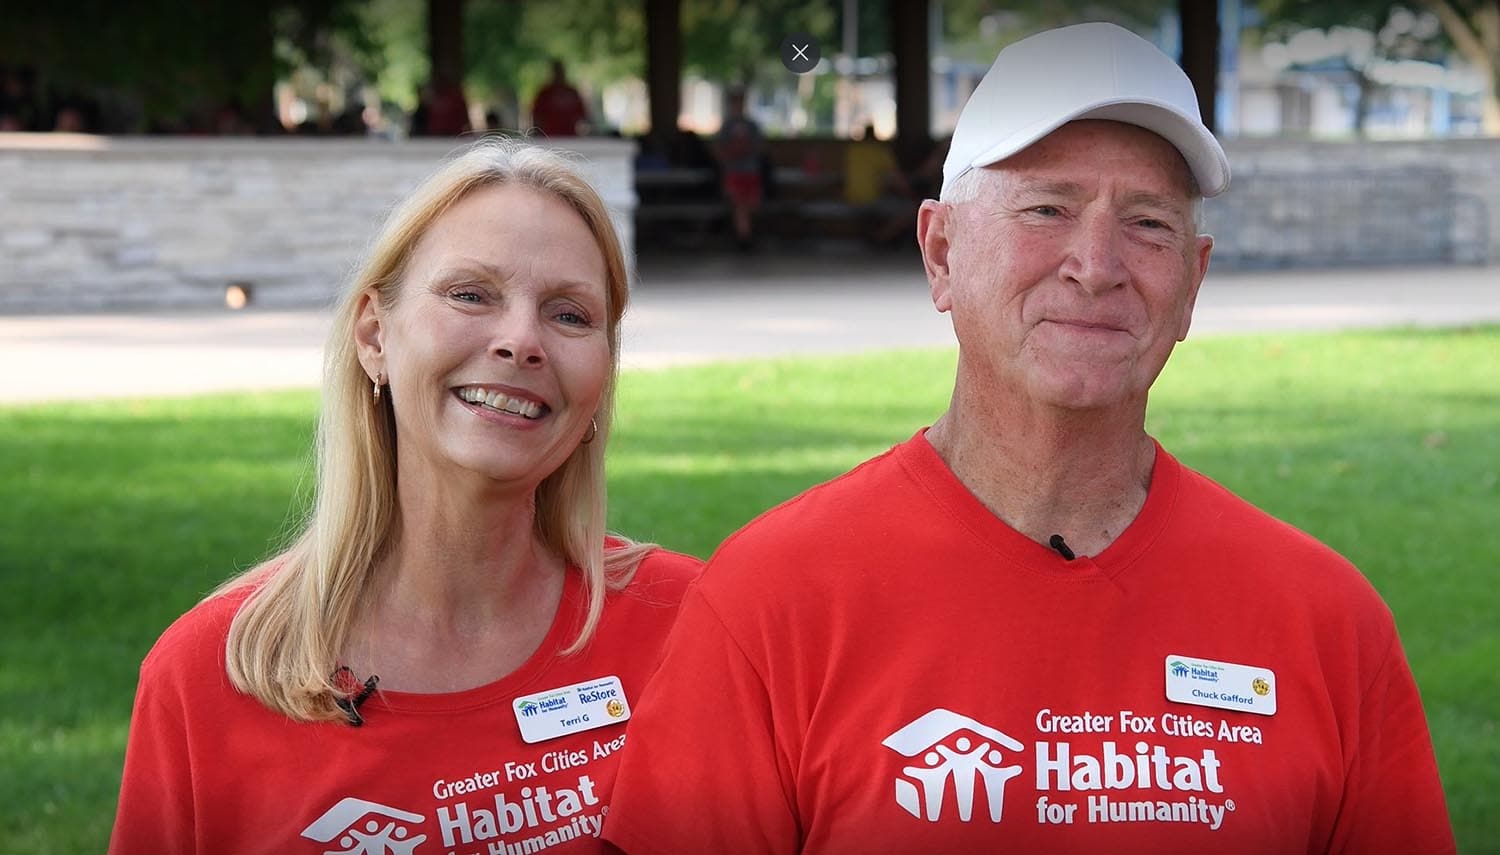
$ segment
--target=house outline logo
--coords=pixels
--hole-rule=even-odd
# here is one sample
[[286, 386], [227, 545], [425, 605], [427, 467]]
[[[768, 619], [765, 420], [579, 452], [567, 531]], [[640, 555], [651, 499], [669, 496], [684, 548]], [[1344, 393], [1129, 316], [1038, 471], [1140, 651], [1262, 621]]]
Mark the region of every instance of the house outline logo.
[[[895, 796], [897, 804], [914, 817], [932, 822], [940, 821], [951, 779], [959, 821], [970, 822], [972, 815], [976, 783], [983, 781], [990, 822], [998, 823], [1002, 820], [1005, 783], [1023, 772], [1020, 765], [1004, 766], [1000, 747], [1016, 752], [1025, 751], [1020, 742], [1000, 731], [971, 718], [943, 708], [934, 708], [882, 740], [882, 745], [908, 758], [920, 758], [917, 765], [903, 767], [904, 776], [895, 779]], [[951, 747], [945, 742], [950, 736], [966, 730], [986, 740], [976, 747], [968, 736], [960, 736]]]
[[407, 826], [425, 822], [422, 815], [353, 797], [345, 797], [301, 832], [301, 836], [325, 844], [337, 840], [342, 849], [329, 850], [323, 855], [413, 855], [417, 847], [428, 838], [424, 833], [409, 838], [411, 831]]

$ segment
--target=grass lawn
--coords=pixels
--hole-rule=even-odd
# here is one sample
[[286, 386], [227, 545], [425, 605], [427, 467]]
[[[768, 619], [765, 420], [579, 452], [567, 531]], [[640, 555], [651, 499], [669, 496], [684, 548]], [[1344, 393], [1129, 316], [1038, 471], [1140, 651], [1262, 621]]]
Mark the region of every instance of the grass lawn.
[[[0, 409], [0, 769], [0, 849], [39, 855], [102, 851], [111, 826], [137, 663], [161, 629], [225, 576], [268, 554], [305, 482], [315, 394], [296, 392]], [[1425, 699], [1462, 853], [1500, 852], [1500, 587], [1493, 579], [1500, 562], [1500, 326], [1467, 330], [1208, 338], [1183, 344], [1156, 387], [1149, 428], [1186, 463], [1327, 542], [1360, 565], [1393, 608]], [[612, 525], [623, 532], [702, 556], [754, 514], [891, 446], [931, 421], [946, 405], [954, 353], [923, 351], [852, 357], [732, 363], [627, 374], [622, 385], [619, 426], [611, 452]]]

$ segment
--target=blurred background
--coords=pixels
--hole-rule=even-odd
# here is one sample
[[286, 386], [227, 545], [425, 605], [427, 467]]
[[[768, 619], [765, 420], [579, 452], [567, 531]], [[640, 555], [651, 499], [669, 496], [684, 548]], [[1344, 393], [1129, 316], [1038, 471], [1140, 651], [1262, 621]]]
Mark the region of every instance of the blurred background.
[[[1500, 6], [1495, 0], [1120, 0], [1116, 2], [925, 0], [223, 0], [11, 4], [0, 32], [0, 231], [0, 310], [198, 307], [253, 299], [264, 305], [313, 305], [325, 300], [387, 205], [462, 141], [484, 133], [522, 135], [584, 154], [631, 245], [646, 255], [766, 246], [791, 254], [846, 245], [911, 249], [909, 221], [918, 201], [937, 191], [948, 136], [966, 99], [1001, 46], [1038, 29], [1081, 20], [1109, 20], [1133, 29], [1179, 59], [1200, 92], [1201, 111], [1231, 152], [1236, 191], [1208, 205], [1217, 269], [1404, 264], [1486, 264], [1500, 249]], [[722, 187], [726, 118], [749, 121], [762, 138], [749, 155], [760, 168], [764, 199], [749, 235], [735, 232]], [[781, 61], [781, 47], [794, 32], [815, 43], [820, 59], [808, 73], [794, 74]]]

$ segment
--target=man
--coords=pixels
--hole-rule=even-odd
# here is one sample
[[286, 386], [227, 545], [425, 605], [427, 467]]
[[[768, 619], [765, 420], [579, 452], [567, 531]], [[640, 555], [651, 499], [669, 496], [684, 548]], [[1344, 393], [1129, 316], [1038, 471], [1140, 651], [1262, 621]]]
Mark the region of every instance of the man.
[[952, 405], [932, 427], [876, 459], [767, 513], [725, 542], [685, 601], [662, 668], [636, 710], [605, 837], [631, 855], [659, 853], [1453, 853], [1454, 847], [1422, 707], [1388, 610], [1354, 568], [1322, 544], [1253, 508], [1173, 458], [1143, 430], [1148, 390], [1176, 342], [1185, 337], [1213, 242], [1197, 230], [1198, 198], [1227, 188], [1227, 158], [1200, 121], [1190, 81], [1150, 43], [1108, 24], [1088, 24], [1041, 33], [1004, 49], [963, 110], [945, 166], [942, 201], [924, 201], [917, 228], [935, 307], [951, 314], [960, 349]]

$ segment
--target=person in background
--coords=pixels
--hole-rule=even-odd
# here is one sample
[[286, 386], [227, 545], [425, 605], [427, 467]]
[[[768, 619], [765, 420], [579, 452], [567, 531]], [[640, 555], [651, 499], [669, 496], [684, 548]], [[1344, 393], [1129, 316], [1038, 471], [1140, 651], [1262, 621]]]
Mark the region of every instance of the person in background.
[[911, 235], [918, 202], [913, 197], [911, 188], [890, 146], [877, 137], [873, 124], [866, 124], [859, 139], [851, 141], [845, 149], [843, 201], [861, 211], [867, 240], [876, 245], [893, 246], [898, 239]]
[[730, 205], [732, 225], [737, 246], [743, 250], [752, 249], [754, 239], [754, 219], [764, 197], [763, 160], [764, 139], [760, 128], [746, 113], [746, 94], [743, 88], [735, 87], [729, 91], [726, 104], [726, 115], [715, 141], [715, 155], [718, 162], [724, 195]]
[[698, 560], [605, 533], [605, 451], [612, 422], [622, 316], [629, 292], [621, 246], [604, 203], [567, 158], [545, 149], [490, 139], [446, 164], [395, 208], [341, 298], [325, 351], [315, 499], [304, 528], [289, 549], [228, 582], [170, 626], [142, 662], [110, 852], [119, 855], [202, 853], [390, 853], [474, 851], [510, 843], [560, 852], [596, 853], [630, 709], [660, 660], [664, 639]]
[[551, 78], [538, 92], [533, 101], [531, 109], [533, 123], [545, 137], [552, 138], [577, 136], [580, 132], [580, 126], [587, 122], [588, 116], [586, 106], [580, 92], [567, 80], [566, 69], [561, 59], [552, 59], [551, 64]]

